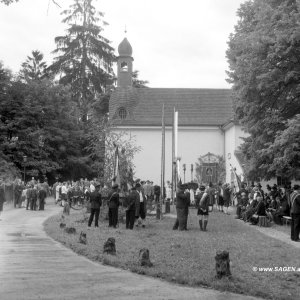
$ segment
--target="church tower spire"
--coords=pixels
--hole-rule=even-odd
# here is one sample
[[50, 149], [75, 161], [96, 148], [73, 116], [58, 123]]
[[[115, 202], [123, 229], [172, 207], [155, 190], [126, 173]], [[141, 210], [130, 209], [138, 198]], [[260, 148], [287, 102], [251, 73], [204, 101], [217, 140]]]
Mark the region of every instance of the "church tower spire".
[[118, 63], [117, 72], [117, 86], [120, 87], [125, 87], [132, 86], [132, 64], [133, 60], [132, 53], [132, 48], [126, 37], [125, 37], [118, 47], [118, 51], [119, 55], [117, 59], [117, 65]]

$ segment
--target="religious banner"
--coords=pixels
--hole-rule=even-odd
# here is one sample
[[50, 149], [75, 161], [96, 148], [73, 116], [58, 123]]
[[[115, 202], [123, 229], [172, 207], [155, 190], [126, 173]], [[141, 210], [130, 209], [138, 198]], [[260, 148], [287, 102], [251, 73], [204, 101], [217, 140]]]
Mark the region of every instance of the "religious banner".
[[225, 167], [224, 165], [223, 158], [212, 153], [208, 152], [208, 153], [204, 155], [199, 157], [199, 163], [196, 163], [196, 171], [197, 175], [196, 176], [198, 180], [201, 184], [207, 184], [212, 183], [213, 185], [218, 184], [222, 177], [224, 176], [222, 172]]
[[217, 163], [203, 163], [201, 167], [202, 171], [201, 173], [202, 181], [206, 183], [210, 183], [216, 184], [218, 180], [217, 177]]

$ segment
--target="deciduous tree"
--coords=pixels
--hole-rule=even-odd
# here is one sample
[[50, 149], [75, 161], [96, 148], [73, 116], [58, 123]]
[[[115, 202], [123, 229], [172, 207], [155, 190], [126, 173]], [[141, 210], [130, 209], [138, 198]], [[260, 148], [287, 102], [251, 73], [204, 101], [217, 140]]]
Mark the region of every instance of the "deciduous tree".
[[293, 156], [285, 156], [285, 164], [278, 164], [276, 158], [278, 148], [270, 146], [276, 141], [283, 140], [280, 136], [285, 134], [290, 122], [297, 122], [298, 118], [294, 119], [296, 114], [300, 112], [300, 46], [299, 1], [293, 0], [269, 0], [263, 1], [255, 0], [244, 2], [238, 11], [239, 20], [234, 33], [230, 37], [227, 53], [230, 69], [228, 73], [229, 82], [233, 84], [235, 117], [250, 135], [241, 146], [247, 162], [246, 168], [249, 179], [263, 178], [268, 179], [277, 175], [292, 176], [291, 172], [285, 171], [297, 168]]

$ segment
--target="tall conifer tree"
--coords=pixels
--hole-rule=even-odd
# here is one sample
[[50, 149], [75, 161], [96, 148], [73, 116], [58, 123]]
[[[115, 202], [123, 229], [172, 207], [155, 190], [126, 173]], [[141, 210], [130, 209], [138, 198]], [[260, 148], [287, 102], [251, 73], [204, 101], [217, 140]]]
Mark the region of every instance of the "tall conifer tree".
[[112, 62], [116, 59], [113, 53], [114, 49], [110, 45], [110, 41], [102, 35], [103, 26], [108, 24], [103, 21], [103, 13], [96, 10], [92, 3], [94, 0], [74, 0], [74, 3], [66, 10], [61, 13], [66, 17], [61, 21], [69, 26], [66, 35], [56, 37], [55, 40], [57, 47], [54, 53], [58, 55], [55, 59], [54, 63], [50, 66], [50, 70], [55, 74], [60, 75], [60, 83], [65, 84], [70, 84], [73, 97], [78, 103], [82, 116], [82, 120], [85, 121], [88, 115], [90, 107], [96, 96], [104, 92], [107, 85], [112, 84], [114, 76], [112, 66]]

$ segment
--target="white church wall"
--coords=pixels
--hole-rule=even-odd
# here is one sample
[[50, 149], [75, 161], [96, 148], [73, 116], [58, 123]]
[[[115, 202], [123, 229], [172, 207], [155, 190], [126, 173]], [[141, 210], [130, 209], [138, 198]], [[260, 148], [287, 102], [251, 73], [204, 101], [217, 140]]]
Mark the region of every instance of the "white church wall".
[[[184, 181], [184, 176], [182, 166], [186, 164], [186, 171], [185, 176], [186, 182], [191, 181], [191, 164], [194, 165], [193, 177], [195, 178], [195, 164], [200, 156], [204, 155], [210, 152], [217, 155], [224, 155], [224, 136], [220, 129], [216, 126], [206, 127], [179, 127], [178, 134], [178, 156], [181, 157], [180, 168], [182, 181]], [[135, 155], [134, 161], [135, 167], [135, 178], [139, 178], [145, 180], [150, 180], [157, 184], [160, 184], [161, 176], [161, 152], [162, 136], [160, 127], [145, 127], [141, 128], [137, 127], [127, 128], [123, 127], [118, 130], [124, 131], [135, 137], [136, 145], [141, 147], [141, 151]], [[165, 181], [171, 181], [172, 173], [172, 131], [171, 127], [166, 127], [165, 170]]]

